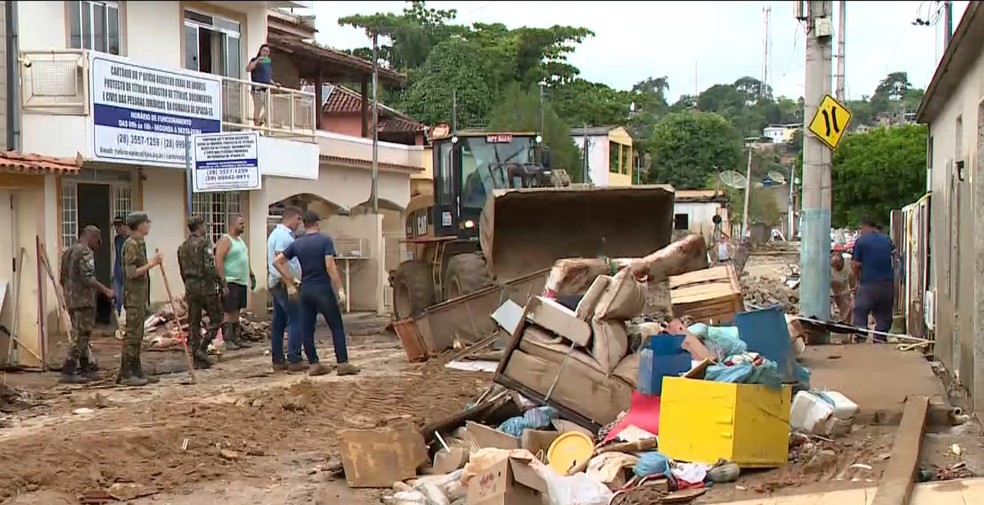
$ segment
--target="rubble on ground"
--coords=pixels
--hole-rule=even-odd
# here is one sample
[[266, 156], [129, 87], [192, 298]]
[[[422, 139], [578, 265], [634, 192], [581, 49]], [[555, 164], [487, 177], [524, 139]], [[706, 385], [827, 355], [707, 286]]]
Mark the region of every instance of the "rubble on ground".
[[780, 305], [787, 314], [799, 314], [799, 293], [797, 289], [790, 288], [783, 280], [774, 278], [751, 276], [742, 276], [741, 285], [746, 304], [758, 307], [766, 307]]
[[[441, 503], [470, 505], [539, 504], [544, 494], [556, 505], [597, 505], [692, 501], [714, 482], [730, 482], [740, 478], [741, 469], [820, 465], [834, 451], [819, 443], [804, 444], [800, 436], [790, 437], [791, 415], [794, 434], [826, 440], [849, 435], [857, 406], [841, 394], [809, 392], [809, 372], [795, 361], [804, 346], [796, 319], [784, 313], [795, 309], [796, 295], [780, 282], [741, 281], [731, 265], [674, 273], [660, 294], [653, 291], [628, 259], [629, 266], [609, 275], [593, 272], [566, 276], [572, 285], [548, 284], [543, 296], [533, 296], [525, 309], [508, 300], [492, 316], [502, 337], [511, 341], [497, 364], [489, 363], [488, 370], [496, 369], [494, 383], [463, 412], [424, 427], [418, 433], [372, 430], [344, 434], [353, 442], [343, 445], [342, 460], [350, 487], [388, 487], [383, 480], [395, 480], [387, 504]], [[766, 390], [797, 392], [793, 405]], [[756, 406], [741, 412], [734, 410], [735, 401]], [[780, 307], [744, 311], [744, 304]], [[416, 476], [419, 466], [431, 466], [424, 477]], [[456, 352], [458, 361], [477, 350]], [[384, 440], [392, 441], [385, 451], [377, 448]], [[574, 300], [565, 295], [575, 283]], [[712, 437], [697, 444], [693, 437]]]
[[[183, 295], [175, 296], [174, 302], [166, 304], [145, 319], [144, 326], [144, 347], [149, 350], [163, 350], [180, 349], [183, 341], [188, 332], [187, 315], [188, 307]], [[240, 316], [240, 324], [242, 325], [244, 339], [252, 341], [261, 341], [269, 338], [270, 326], [269, 322], [256, 321], [254, 315], [247, 311]], [[118, 319], [118, 328], [116, 332], [116, 338], [122, 341], [125, 329], [126, 313], [124, 309]], [[211, 349], [218, 351], [222, 351], [221, 329]], [[203, 316], [203, 326], [202, 333], [209, 321], [207, 316]]]

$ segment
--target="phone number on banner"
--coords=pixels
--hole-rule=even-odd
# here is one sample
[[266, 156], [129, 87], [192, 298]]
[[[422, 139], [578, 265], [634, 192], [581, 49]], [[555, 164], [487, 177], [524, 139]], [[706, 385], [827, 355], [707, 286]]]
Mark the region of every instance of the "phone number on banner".
[[155, 135], [146, 135], [138, 133], [117, 133], [117, 142], [121, 145], [157, 147], [161, 147], [167, 149], [185, 149], [187, 141], [182, 138], [175, 139], [171, 138], [165, 138]]
[[206, 183], [219, 183], [242, 182], [249, 182], [249, 173], [244, 174], [237, 169], [211, 169], [206, 172], [204, 179]]

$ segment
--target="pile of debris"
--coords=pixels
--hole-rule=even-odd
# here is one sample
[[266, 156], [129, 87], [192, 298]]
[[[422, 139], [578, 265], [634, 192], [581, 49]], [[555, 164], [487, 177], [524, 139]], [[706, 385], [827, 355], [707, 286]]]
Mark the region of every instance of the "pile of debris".
[[[712, 483], [738, 480], [741, 469], [778, 467], [788, 463], [791, 428], [826, 437], [840, 435], [857, 410], [845, 397], [809, 392], [809, 372], [795, 362], [803, 344], [793, 321], [777, 307], [745, 312], [733, 267], [723, 266], [669, 277], [672, 313], [687, 312], [693, 321], [650, 322], [643, 316], [649, 295], [645, 274], [659, 270], [657, 253], [609, 274], [551, 275], [543, 296], [533, 297], [524, 308], [508, 300], [491, 315], [501, 335], [510, 340], [498, 363], [486, 364], [497, 372], [491, 385], [466, 411], [416, 431], [411, 427], [380, 430], [345, 430], [339, 433], [345, 477], [351, 487], [393, 487], [388, 504], [430, 503], [470, 505], [539, 504], [546, 495], [554, 505], [603, 505], [636, 502], [639, 494], [679, 503], [698, 497]], [[457, 359], [480, 349], [481, 343], [455, 355]], [[428, 467], [425, 477], [416, 476], [420, 466]], [[447, 368], [465, 367], [459, 361], [451, 361]], [[798, 391], [791, 411], [789, 401], [793, 390]], [[734, 326], [716, 326], [715, 321], [733, 322]], [[735, 402], [755, 407], [735, 410]]]
[[[145, 319], [144, 324], [144, 345], [146, 349], [159, 351], [180, 350], [183, 340], [188, 333], [187, 311], [188, 307], [183, 295], [178, 295], [171, 304], [166, 304]], [[270, 322], [256, 321], [253, 312], [244, 312], [240, 317], [244, 338], [251, 341], [262, 341], [268, 339], [270, 334]], [[124, 335], [126, 314], [124, 310], [119, 317], [116, 338], [122, 340]], [[218, 351], [223, 350], [221, 331], [213, 343], [213, 348]], [[208, 317], [203, 315], [203, 326], [201, 330], [203, 334], [209, 322]]]
[[758, 307], [781, 306], [787, 314], [799, 314], [799, 289], [791, 288], [788, 283], [782, 280], [765, 277], [744, 276], [741, 280], [742, 291], [747, 304]]

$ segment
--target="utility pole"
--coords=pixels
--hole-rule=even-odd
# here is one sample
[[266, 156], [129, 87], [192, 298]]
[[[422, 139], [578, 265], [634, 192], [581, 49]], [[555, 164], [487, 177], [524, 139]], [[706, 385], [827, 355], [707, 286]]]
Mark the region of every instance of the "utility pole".
[[[800, 314], [826, 321], [830, 315], [830, 278], [831, 274], [829, 257], [831, 246], [830, 232], [831, 216], [831, 151], [814, 135], [808, 133], [804, 134], [802, 197], [801, 255]], [[804, 132], [808, 131], [809, 125], [823, 97], [831, 92], [831, 42], [833, 2], [829, 0], [812, 0], [808, 2], [806, 47]], [[829, 334], [820, 337], [829, 341]]]
[[770, 25], [771, 7], [767, 6], [762, 8], [764, 17], [764, 29], [763, 48], [762, 67], [761, 84], [759, 90], [759, 99], [765, 98], [769, 83], [769, 75], [770, 67], [769, 63], [770, 37]]
[[542, 81], [539, 85], [539, 132], [541, 136], [544, 136], [545, 119], [544, 98], [544, 84]]
[[372, 113], [373, 117], [372, 155], [371, 188], [371, 204], [373, 213], [379, 215], [378, 190], [378, 180], [379, 176], [378, 157], [378, 121], [379, 117], [378, 110], [378, 34], [373, 33], [372, 38], [372, 91], [373, 109]]
[[752, 170], [752, 159], [753, 145], [749, 142], [746, 146], [748, 153], [746, 174], [746, 182], [744, 194], [743, 211], [740, 243], [744, 243], [745, 237], [747, 236], [749, 228], [749, 222], [750, 191], [752, 187], [751, 174]]
[[589, 173], [590, 169], [589, 162], [589, 144], [588, 129], [587, 123], [584, 123], [583, 136], [582, 159], [583, 157], [582, 176], [582, 183], [590, 183], [590, 178]]
[[838, 11], [839, 17], [837, 35], [837, 60], [836, 83], [836, 97], [839, 102], [844, 103], [845, 99], [845, 36], [846, 19], [845, 15], [846, 9], [846, 0], [840, 0], [838, 3]]
[[953, 31], [953, 10], [952, 1], [948, 0], [944, 2], [945, 34], [945, 48], [947, 48], [951, 42]]

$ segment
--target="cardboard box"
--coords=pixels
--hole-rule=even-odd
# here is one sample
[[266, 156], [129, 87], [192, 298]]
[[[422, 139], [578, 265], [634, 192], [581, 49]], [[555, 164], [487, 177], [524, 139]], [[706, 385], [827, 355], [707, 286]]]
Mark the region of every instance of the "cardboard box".
[[590, 325], [577, 317], [574, 311], [549, 298], [537, 297], [534, 305], [528, 313], [528, 319], [537, 325], [577, 344], [583, 347], [587, 346], [591, 340], [592, 332]]
[[481, 448], [494, 448], [510, 450], [522, 448], [520, 438], [498, 431], [494, 428], [471, 421], [466, 421], [466, 428], [467, 438]]
[[546, 484], [533, 470], [528, 459], [516, 457], [511, 457], [505, 459], [471, 478], [469, 482], [466, 505], [541, 505], [546, 489]]
[[417, 468], [429, 460], [423, 438], [412, 425], [372, 430], [363, 430], [347, 429], [336, 432], [340, 442], [340, 451], [346, 480], [349, 487], [356, 488], [390, 487], [394, 481], [409, 479], [415, 477]]

